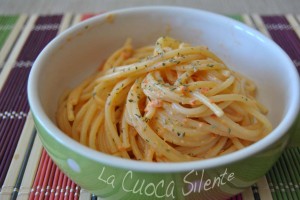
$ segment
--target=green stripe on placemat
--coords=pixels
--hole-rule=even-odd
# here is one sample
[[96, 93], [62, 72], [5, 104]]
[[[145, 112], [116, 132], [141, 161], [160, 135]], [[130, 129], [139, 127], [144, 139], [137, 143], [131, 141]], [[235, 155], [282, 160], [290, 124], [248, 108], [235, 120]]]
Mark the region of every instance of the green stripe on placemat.
[[300, 151], [299, 147], [290, 147], [285, 150], [283, 154], [278, 161], [267, 174], [266, 177], [272, 193], [272, 197], [275, 199], [296, 199], [294, 200], [300, 199], [300, 190], [299, 186], [300, 180]]
[[18, 18], [18, 16], [0, 16], [0, 49], [1, 49], [5, 41], [9, 35], [15, 24]]
[[227, 16], [232, 18], [238, 21], [243, 22], [244, 21], [242, 16], [240, 15], [227, 15]]

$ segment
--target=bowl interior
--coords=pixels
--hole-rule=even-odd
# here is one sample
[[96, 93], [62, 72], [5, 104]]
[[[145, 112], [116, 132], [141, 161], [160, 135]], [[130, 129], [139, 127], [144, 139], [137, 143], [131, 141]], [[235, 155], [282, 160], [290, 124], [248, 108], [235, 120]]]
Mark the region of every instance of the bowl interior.
[[[258, 98], [269, 110], [269, 117], [275, 129], [299, 99], [292, 94], [296, 91], [297, 79], [291, 61], [276, 45], [257, 32], [236, 21], [213, 14], [197, 10], [189, 9], [161, 7], [163, 8], [151, 8], [124, 10], [120, 12], [114, 12], [95, 17], [67, 30], [48, 45], [38, 58], [34, 66], [30, 81], [32, 93], [36, 98], [31, 105], [38, 104], [42, 107], [38, 112], [45, 112], [51, 123], [55, 124], [55, 116], [58, 100], [62, 93], [78, 84], [97, 69], [102, 62], [115, 50], [121, 46], [128, 37], [132, 38], [134, 46], [138, 47], [154, 43], [158, 37], [167, 35], [194, 45], [206, 45], [222, 59], [232, 69], [240, 72], [256, 82], [258, 89]], [[62, 134], [58, 132], [54, 134]]]

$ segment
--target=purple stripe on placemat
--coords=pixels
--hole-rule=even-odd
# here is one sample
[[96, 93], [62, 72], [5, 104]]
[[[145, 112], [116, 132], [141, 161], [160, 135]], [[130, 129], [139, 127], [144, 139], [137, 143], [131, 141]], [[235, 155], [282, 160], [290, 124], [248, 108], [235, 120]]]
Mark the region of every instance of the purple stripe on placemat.
[[238, 195], [237, 195], [229, 199], [230, 200], [243, 200], [242, 195], [240, 194]]
[[36, 20], [35, 25], [46, 24], [60, 24], [62, 17], [62, 15], [54, 15], [48, 16], [50, 15], [47, 15], [43, 16], [38, 16], [40, 17]]
[[0, 168], [0, 189], [2, 186], [7, 172], [24, 125], [25, 123], [29, 107], [27, 99], [27, 83], [28, 77], [32, 64], [40, 52], [45, 46], [49, 42], [56, 36], [62, 17], [62, 15], [55, 15], [51, 16], [40, 16], [36, 21], [34, 26], [24, 44], [17, 58], [15, 65], [10, 72], [0, 92], [0, 161], [1, 159]]
[[284, 16], [262, 16], [262, 19], [273, 40], [280, 46], [283, 48], [293, 61], [299, 73], [300, 73], [300, 40], [293, 28]]
[[[27, 101], [26, 84], [28, 77], [29, 73], [29, 69], [23, 68], [13, 68], [10, 73], [3, 87], [3, 89], [0, 93], [0, 113], [18, 111], [14, 109], [14, 108], [20, 104], [22, 102], [23, 102]], [[23, 112], [28, 112], [28, 107], [25, 111], [24, 109]]]
[[56, 36], [60, 23], [62, 16], [60, 15], [57, 15], [53, 16], [42, 16], [38, 18], [32, 31], [26, 41], [17, 59], [18, 63], [20, 61], [34, 61], [43, 48]]
[[7, 135], [8, 141], [5, 146], [1, 146], [1, 154], [0, 173], [1, 171], [0, 178], [1, 187], [5, 179], [6, 174], [9, 168], [10, 163], [12, 158], [20, 136], [23, 128], [23, 124], [25, 123], [26, 119], [24, 118], [22, 119], [10, 119], [12, 120], [6, 119], [6, 120], [10, 122], [12, 121], [12, 123], [10, 123], [10, 126], [7, 126], [7, 130], [4, 130], [8, 133]]

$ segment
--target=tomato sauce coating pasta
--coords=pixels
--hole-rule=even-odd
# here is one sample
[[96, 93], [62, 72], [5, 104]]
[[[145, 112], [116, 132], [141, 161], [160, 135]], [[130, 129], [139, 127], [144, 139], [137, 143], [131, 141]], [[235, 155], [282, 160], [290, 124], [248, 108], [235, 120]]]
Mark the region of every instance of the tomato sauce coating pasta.
[[134, 49], [129, 38], [121, 48], [114, 52], [96, 72], [62, 98], [59, 104], [56, 116], [58, 125], [62, 131], [82, 144], [102, 152], [124, 158], [154, 162], [176, 162], [205, 159], [230, 153], [246, 147], [266, 136], [272, 130], [272, 126], [266, 116], [268, 110], [255, 99], [256, 87], [254, 83], [242, 75], [228, 68], [225, 63], [205, 46], [192, 46], [169, 37], [160, 37], [154, 45]]

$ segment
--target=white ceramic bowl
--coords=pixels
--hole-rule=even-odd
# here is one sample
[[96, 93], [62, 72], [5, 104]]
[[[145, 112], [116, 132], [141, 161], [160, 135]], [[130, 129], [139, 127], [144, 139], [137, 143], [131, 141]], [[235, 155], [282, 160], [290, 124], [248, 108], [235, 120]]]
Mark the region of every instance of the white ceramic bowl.
[[[104, 198], [111, 199], [174, 199], [206, 199], [218, 199], [227, 198], [240, 192], [251, 185], [259, 178], [265, 174], [278, 158], [283, 150], [290, 135], [288, 131], [294, 122], [299, 110], [299, 80], [297, 72], [292, 62], [283, 50], [272, 41], [257, 31], [241, 23], [229, 18], [208, 12], [194, 9], [175, 7], [142, 7], [114, 11], [97, 16], [72, 27], [57, 37], [44, 49], [35, 62], [31, 71], [28, 86], [28, 95], [31, 108], [40, 137], [48, 153], [58, 166], [72, 179], [82, 187]], [[222, 59], [231, 68], [244, 74], [258, 84], [258, 99], [270, 109], [269, 117], [275, 129], [267, 137], [244, 149], [224, 156], [200, 161], [177, 163], [150, 163], [123, 159], [104, 154], [93, 150], [78, 143], [61, 132], [57, 126], [54, 117], [57, 107], [58, 99], [67, 88], [71, 88], [78, 84], [96, 69], [102, 61], [116, 49], [122, 45], [126, 38], [131, 37], [135, 46], [140, 46], [154, 43], [157, 38], [164, 35], [168, 35], [195, 45], [206, 45]]]

